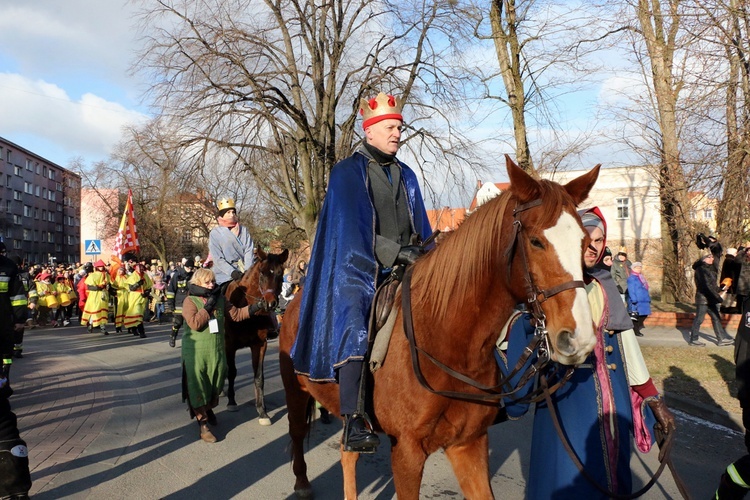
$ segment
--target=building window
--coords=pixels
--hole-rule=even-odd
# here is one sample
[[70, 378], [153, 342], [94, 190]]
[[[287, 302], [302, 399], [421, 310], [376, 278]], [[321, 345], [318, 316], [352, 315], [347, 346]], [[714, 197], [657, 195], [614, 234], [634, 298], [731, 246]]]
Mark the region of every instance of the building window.
[[28, 194], [33, 194], [33, 186], [32, 184], [28, 182], [24, 182], [24, 192]]
[[42, 188], [42, 197], [45, 198], [47, 197], [47, 190], [46, 188]]
[[39, 217], [39, 209], [36, 207], [33, 209], [34, 219], [38, 219]]
[[21, 192], [19, 191], [15, 191], [14, 189], [14, 200], [21, 201], [23, 198], [23, 196]]
[[55, 220], [55, 213], [51, 211], [48, 214], [48, 218], [46, 219], [50, 222], [54, 222]]
[[53, 169], [49, 169], [48, 176], [49, 179], [51, 180], [55, 180], [55, 171]]
[[16, 214], [13, 215], [14, 224], [18, 225], [22, 225], [23, 221], [22, 217], [20, 215]]
[[42, 176], [46, 177], [47, 175], [47, 169], [46, 165], [43, 165], [42, 168]]
[[56, 231], [58, 232], [62, 232], [63, 229], [61, 224], [56, 224]]
[[36, 173], [38, 176], [41, 172], [41, 167], [39, 163], [36, 163], [35, 166]]
[[48, 199], [51, 201], [55, 201], [56, 199], [56, 194], [54, 191], [50, 190], [48, 193]]
[[6, 152], [6, 162], [10, 163], [11, 161], [11, 151], [9, 148]]
[[57, 204], [56, 207], [57, 211], [62, 212], [63, 209], [61, 204]]
[[22, 246], [21, 241], [20, 241], [16, 239], [12, 241], [14, 242], [13, 246], [15, 250], [21, 249]]
[[31, 241], [31, 231], [27, 229], [23, 229], [23, 240], [26, 241]]
[[28, 205], [24, 205], [24, 217], [32, 217], [32, 207]]
[[709, 207], [705, 207], [707, 208], [704, 208], [704, 220], [712, 220], [713, 218], [713, 208]]
[[629, 219], [629, 198], [616, 198], [617, 214], [617, 219]]
[[12, 204], [11, 200], [6, 200], [6, 212], [9, 213], [12, 211]]
[[33, 167], [32, 160], [28, 159], [26, 159], [26, 170], [28, 171], [32, 171], [33, 173]]
[[14, 171], [15, 175], [20, 176], [22, 176], [22, 168], [19, 166], [14, 166]]
[[6, 179], [6, 187], [11, 187], [11, 178], [12, 178], [10, 174], [7, 174]]
[[184, 229], [182, 235], [182, 242], [187, 243], [192, 241], [192, 230], [188, 229]]
[[54, 243], [54, 233], [50, 232], [48, 233], [47, 234], [47, 242], [50, 243]]

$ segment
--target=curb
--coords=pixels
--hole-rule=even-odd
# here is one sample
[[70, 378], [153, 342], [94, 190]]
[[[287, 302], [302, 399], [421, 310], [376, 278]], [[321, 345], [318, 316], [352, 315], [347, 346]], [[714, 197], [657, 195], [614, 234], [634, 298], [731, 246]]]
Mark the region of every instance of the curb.
[[664, 393], [664, 397], [666, 402], [669, 407], [679, 410], [691, 415], [723, 426], [735, 431], [741, 432], [745, 432], [741, 415], [733, 412], [728, 412], [717, 406], [698, 402], [681, 395], [669, 393]]

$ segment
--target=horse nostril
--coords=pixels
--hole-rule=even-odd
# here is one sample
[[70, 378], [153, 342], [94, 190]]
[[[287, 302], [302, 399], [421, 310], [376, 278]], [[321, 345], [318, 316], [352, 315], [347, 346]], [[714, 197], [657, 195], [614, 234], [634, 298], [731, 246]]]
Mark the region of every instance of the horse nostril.
[[559, 332], [557, 338], [556, 347], [559, 353], [566, 356], [570, 356], [574, 354], [576, 350], [576, 344], [577, 344], [574, 340], [575, 334], [569, 330], [563, 330]]

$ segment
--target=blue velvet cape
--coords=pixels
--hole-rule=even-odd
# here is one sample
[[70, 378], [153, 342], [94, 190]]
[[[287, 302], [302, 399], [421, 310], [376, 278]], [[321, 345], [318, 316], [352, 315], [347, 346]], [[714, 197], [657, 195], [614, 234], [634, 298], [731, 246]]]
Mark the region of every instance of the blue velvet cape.
[[[318, 224], [301, 303], [298, 336], [291, 353], [295, 371], [317, 381], [336, 381], [335, 370], [351, 360], [363, 360], [368, 346], [368, 317], [379, 274], [382, 270], [375, 257], [375, 239], [376, 217], [370, 194], [367, 170], [369, 158], [356, 151], [352, 156], [338, 163], [331, 171], [328, 188]], [[399, 162], [401, 170], [401, 181], [405, 188], [413, 231], [425, 239], [432, 233], [416, 176], [410, 168]]]

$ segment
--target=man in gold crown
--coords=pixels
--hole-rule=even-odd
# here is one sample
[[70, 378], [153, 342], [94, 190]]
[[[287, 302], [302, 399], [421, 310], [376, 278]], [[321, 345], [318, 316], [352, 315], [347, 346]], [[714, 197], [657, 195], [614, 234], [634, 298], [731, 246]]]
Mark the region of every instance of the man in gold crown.
[[217, 218], [218, 226], [211, 230], [209, 237], [209, 252], [213, 261], [213, 269], [218, 286], [225, 290], [222, 286], [232, 280], [239, 279], [245, 271], [252, 266], [254, 258], [254, 242], [247, 229], [239, 223], [234, 200], [230, 198], [219, 199], [218, 206], [219, 214]]
[[340, 413], [345, 420], [343, 446], [345, 451], [374, 452], [380, 441], [367, 422], [360, 385], [368, 343], [368, 315], [376, 288], [388, 275], [394, 266], [411, 264], [423, 252], [414, 240], [424, 241], [431, 232], [416, 175], [410, 168], [396, 158], [403, 125], [400, 99], [380, 92], [376, 98], [360, 103], [365, 139], [356, 149], [353, 155], [334, 166], [330, 174], [328, 189], [319, 219], [301, 303], [299, 332], [292, 353], [295, 370], [315, 381], [339, 383]]

